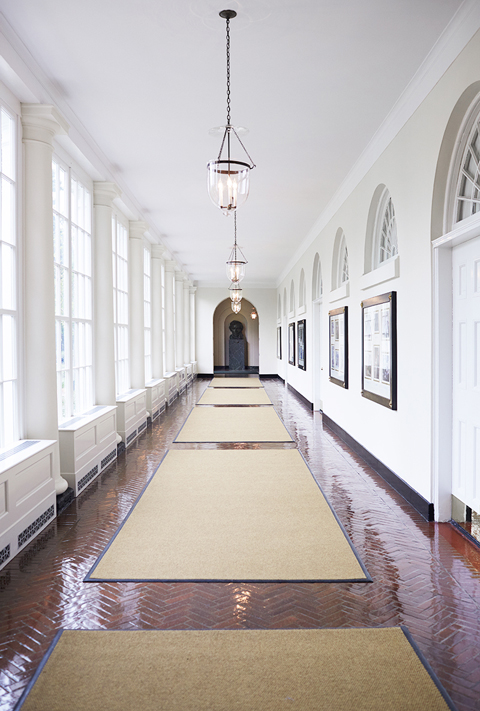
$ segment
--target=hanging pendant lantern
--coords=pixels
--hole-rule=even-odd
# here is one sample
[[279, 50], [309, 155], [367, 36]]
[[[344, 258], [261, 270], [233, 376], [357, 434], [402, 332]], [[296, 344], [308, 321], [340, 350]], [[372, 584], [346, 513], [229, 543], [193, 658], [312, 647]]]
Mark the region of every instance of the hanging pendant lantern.
[[254, 321], [257, 318], [258, 314], [255, 308], [254, 306], [250, 314], [250, 316]]
[[240, 312], [241, 308], [241, 301], [237, 303], [233, 303], [232, 301], [231, 307], [233, 312], [237, 314]]
[[242, 288], [241, 288], [239, 283], [237, 282], [233, 282], [229, 288], [230, 296], [232, 303], [240, 303], [242, 299]]
[[[231, 124], [230, 105], [230, 20], [237, 16], [234, 10], [223, 10], [218, 14], [226, 20], [227, 87], [227, 118], [220, 149], [217, 160], [211, 161], [207, 164], [207, 187], [209, 195], [213, 202], [227, 216], [246, 201], [249, 191], [249, 173], [255, 166], [236, 130]], [[232, 157], [231, 150], [231, 143], [235, 137], [250, 162]], [[225, 147], [227, 156], [221, 157]]]
[[235, 211], [234, 216], [234, 244], [228, 260], [226, 263], [226, 268], [227, 278], [232, 282], [239, 282], [245, 277], [245, 265], [248, 263], [240, 248], [237, 244], [237, 215]]

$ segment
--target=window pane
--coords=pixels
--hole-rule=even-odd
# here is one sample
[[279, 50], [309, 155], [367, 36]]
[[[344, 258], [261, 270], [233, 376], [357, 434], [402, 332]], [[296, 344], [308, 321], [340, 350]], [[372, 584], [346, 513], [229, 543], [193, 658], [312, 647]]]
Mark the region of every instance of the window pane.
[[4, 177], [2, 177], [1, 198], [1, 209], [2, 213], [1, 218], [1, 237], [2, 241], [8, 242], [13, 245], [16, 243], [15, 236], [15, 187], [13, 183]]
[[3, 108], [1, 111], [1, 172], [13, 180], [15, 180], [15, 125], [14, 120]]
[[5, 381], [16, 379], [16, 348], [15, 317], [5, 314], [2, 317], [2, 349], [3, 365], [2, 380]]
[[1, 308], [8, 310], [14, 310], [16, 301], [15, 294], [15, 250], [10, 244], [1, 244], [1, 268], [2, 290], [1, 295], [2, 301]]

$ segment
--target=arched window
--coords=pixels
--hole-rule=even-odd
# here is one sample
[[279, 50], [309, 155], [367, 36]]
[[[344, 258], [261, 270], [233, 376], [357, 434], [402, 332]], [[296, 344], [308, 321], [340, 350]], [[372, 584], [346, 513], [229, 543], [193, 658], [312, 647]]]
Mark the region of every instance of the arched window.
[[349, 279], [349, 275], [348, 252], [346, 240], [343, 230], [340, 227], [337, 231], [335, 239], [332, 264], [332, 290], [339, 288], [345, 283], [348, 283]]
[[299, 290], [299, 308], [305, 309], [306, 305], [306, 295], [305, 274], [303, 268], [300, 275]]
[[456, 153], [452, 162], [449, 180], [449, 212], [447, 229], [452, 229], [459, 222], [480, 212], [480, 97], [476, 98], [463, 124], [460, 134], [461, 138]]
[[282, 295], [278, 294], [277, 311], [277, 319], [281, 319], [282, 314], [281, 307], [281, 296]]
[[375, 227], [375, 235], [373, 257], [373, 268], [376, 268], [384, 262], [398, 254], [397, 227], [394, 206], [389, 191], [385, 188], [379, 202]]
[[287, 290], [285, 286], [284, 290], [283, 301], [283, 314], [286, 318], [287, 314]]
[[312, 281], [312, 301], [318, 300], [322, 296], [323, 290], [323, 285], [322, 281], [320, 261], [319, 255], [317, 252], [315, 255], [313, 268]]
[[294, 283], [292, 279], [291, 283], [290, 292], [289, 312], [291, 313], [295, 311], [295, 294]]

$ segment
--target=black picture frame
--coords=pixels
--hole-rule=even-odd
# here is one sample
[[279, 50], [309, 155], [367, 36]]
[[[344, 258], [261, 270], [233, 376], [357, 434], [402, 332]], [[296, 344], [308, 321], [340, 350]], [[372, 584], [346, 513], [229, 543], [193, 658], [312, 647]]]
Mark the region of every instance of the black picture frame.
[[282, 343], [281, 326], [277, 326], [277, 359], [282, 360]]
[[361, 302], [362, 314], [362, 361], [361, 390], [362, 396], [392, 410], [397, 410], [397, 295], [394, 290], [365, 300]]
[[295, 322], [288, 323], [288, 363], [295, 366]]
[[306, 320], [304, 319], [297, 322], [297, 364], [299, 369], [306, 370]]
[[348, 349], [348, 307], [344, 306], [330, 311], [329, 314], [329, 381], [342, 387], [348, 390], [348, 374], [349, 370]]

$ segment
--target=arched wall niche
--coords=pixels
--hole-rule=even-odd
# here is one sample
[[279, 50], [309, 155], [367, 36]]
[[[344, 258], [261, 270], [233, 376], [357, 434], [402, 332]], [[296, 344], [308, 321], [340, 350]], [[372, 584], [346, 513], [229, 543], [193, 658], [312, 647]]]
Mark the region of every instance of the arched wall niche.
[[320, 258], [318, 252], [315, 255], [314, 260], [312, 278], [312, 301], [316, 301], [322, 296], [323, 290], [323, 284], [322, 279]]
[[281, 296], [282, 295], [278, 294], [277, 309], [277, 319], [281, 319], [282, 314], [281, 301]]
[[291, 281], [290, 291], [289, 310], [290, 314], [295, 312], [295, 288], [293, 278]]
[[229, 365], [228, 341], [231, 333], [229, 329], [229, 324], [234, 320], [240, 321], [244, 326], [244, 336], [247, 342], [247, 365], [258, 368], [259, 364], [259, 320], [262, 314], [258, 314], [257, 319], [252, 319], [250, 315], [254, 307], [251, 302], [243, 297], [241, 311], [237, 314], [233, 313], [231, 306], [231, 300], [228, 298], [218, 304], [214, 312], [213, 322], [214, 344], [214, 367], [219, 368], [224, 367]]
[[306, 305], [306, 294], [305, 273], [303, 267], [300, 274], [299, 289], [299, 308], [304, 308]]
[[435, 175], [432, 202], [431, 225], [431, 237], [432, 241], [440, 237], [452, 229], [452, 218], [449, 212], [449, 198], [451, 194], [451, 187], [449, 183], [453, 178], [452, 164], [465, 137], [465, 131], [468, 131], [469, 121], [473, 107], [480, 95], [480, 80], [470, 85], [459, 98], [452, 112], [446, 127], [439, 153]]
[[374, 192], [371, 202], [367, 222], [367, 226], [365, 239], [364, 256], [364, 274], [369, 273], [373, 268], [373, 264], [374, 260], [373, 256], [373, 252], [375, 248], [375, 230], [377, 219], [377, 214], [384, 195], [387, 188], [383, 183], [378, 185]]
[[287, 316], [287, 289], [285, 286], [284, 290], [283, 301], [283, 316]]

